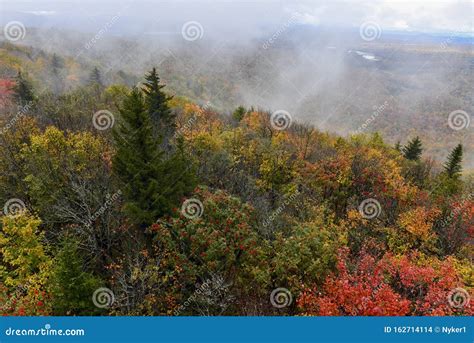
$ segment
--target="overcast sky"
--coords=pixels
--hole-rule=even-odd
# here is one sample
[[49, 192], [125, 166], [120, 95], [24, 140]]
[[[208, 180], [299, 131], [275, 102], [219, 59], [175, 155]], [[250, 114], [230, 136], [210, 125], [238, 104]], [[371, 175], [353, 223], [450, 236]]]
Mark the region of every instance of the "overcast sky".
[[442, 1], [416, 0], [407, 1], [397, 0], [364, 0], [336, 1], [305, 0], [287, 1], [263, 0], [179, 0], [171, 1], [149, 0], [68, 0], [57, 1], [35, 0], [0, 0], [1, 19], [3, 23], [13, 20], [21, 20], [26, 21], [25, 25], [61, 27], [84, 31], [98, 30], [108, 20], [118, 15], [119, 19], [110, 32], [123, 33], [155, 32], [163, 34], [172, 33], [178, 30], [184, 22], [195, 21], [200, 22], [207, 32], [218, 32], [222, 34], [254, 34], [262, 30], [271, 30], [287, 23], [295, 12], [299, 15], [293, 19], [296, 23], [320, 25], [332, 27], [358, 27], [365, 21], [374, 21], [383, 29], [393, 29], [429, 32], [455, 31], [473, 33], [473, 5], [471, 1], [446, 0]]

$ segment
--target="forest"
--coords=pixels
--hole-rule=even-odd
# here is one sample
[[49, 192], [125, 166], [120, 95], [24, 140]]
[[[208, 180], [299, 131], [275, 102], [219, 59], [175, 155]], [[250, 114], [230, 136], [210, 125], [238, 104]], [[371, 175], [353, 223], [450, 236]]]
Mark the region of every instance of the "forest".
[[[10, 316], [64, 315], [201, 316], [237, 315], [242, 316], [445, 316], [474, 314], [470, 298], [473, 289], [474, 177], [463, 168], [463, 161], [473, 153], [460, 143], [447, 147], [449, 151], [441, 164], [427, 156], [422, 138], [410, 135], [396, 144], [389, 144], [381, 133], [359, 132], [342, 137], [294, 119], [288, 112], [241, 106], [230, 113], [217, 110], [211, 101], [201, 103], [170, 91], [160, 77], [160, 67], [147, 70], [143, 81], [132, 87], [122, 82], [105, 82], [100, 68], [91, 68], [86, 83], [58, 92], [58, 81], [43, 87], [13, 55], [2, 55], [3, 63], [9, 59], [15, 73], [0, 80], [0, 196], [2, 203], [0, 234], [0, 314]], [[63, 80], [68, 61], [56, 55], [43, 55], [41, 68], [52, 80]]]

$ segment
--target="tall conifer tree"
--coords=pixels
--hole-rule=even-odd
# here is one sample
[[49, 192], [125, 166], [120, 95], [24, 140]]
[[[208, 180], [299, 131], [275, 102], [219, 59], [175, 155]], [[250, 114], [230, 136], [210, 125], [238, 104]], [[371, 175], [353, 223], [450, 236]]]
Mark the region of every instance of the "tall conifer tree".
[[406, 159], [416, 161], [420, 160], [421, 155], [423, 150], [421, 141], [418, 136], [416, 137], [410, 141], [408, 143], [403, 149], [403, 154]]
[[461, 173], [462, 169], [461, 162], [462, 164], [463, 153], [463, 149], [462, 144], [458, 144], [451, 152], [444, 166], [445, 171], [448, 176], [449, 177], [454, 179], [458, 178]]
[[162, 90], [165, 86], [165, 85], [160, 84], [160, 80], [155, 67], [145, 76], [146, 81], [143, 85], [143, 91], [145, 95], [145, 103], [151, 119], [154, 129], [155, 135], [161, 135], [166, 142], [169, 137], [173, 135], [175, 128], [175, 116], [169, 107], [168, 102], [172, 97], [166, 95]]

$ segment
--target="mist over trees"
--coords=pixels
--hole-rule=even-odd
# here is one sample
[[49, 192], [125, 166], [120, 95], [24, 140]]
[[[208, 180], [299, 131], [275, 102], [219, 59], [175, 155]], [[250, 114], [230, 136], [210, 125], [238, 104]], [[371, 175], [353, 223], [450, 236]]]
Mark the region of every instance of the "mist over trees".
[[396, 34], [375, 42], [361, 41], [358, 33], [334, 31], [291, 22], [285, 27], [248, 41], [235, 40], [215, 41], [205, 35], [175, 40], [152, 30], [140, 36], [112, 35], [92, 39], [85, 33], [30, 28], [22, 43], [0, 42], [0, 194], [2, 210], [0, 221], [0, 315], [45, 315], [219, 316], [224, 315], [399, 316], [472, 315], [473, 253], [474, 217], [473, 136], [468, 124], [474, 101], [470, 95], [472, 53], [461, 43], [441, 45], [439, 37], [410, 37], [407, 44]]

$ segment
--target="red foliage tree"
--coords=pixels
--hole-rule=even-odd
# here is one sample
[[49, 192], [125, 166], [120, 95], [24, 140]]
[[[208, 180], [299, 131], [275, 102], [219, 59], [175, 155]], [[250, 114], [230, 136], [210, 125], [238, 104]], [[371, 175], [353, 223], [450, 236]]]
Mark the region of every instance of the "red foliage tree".
[[459, 284], [460, 280], [453, 266], [452, 261], [448, 259], [444, 261], [433, 260], [431, 264], [416, 265], [420, 257], [417, 253], [407, 256], [398, 257], [388, 253], [378, 261], [366, 252], [362, 252], [360, 257], [355, 263], [350, 260], [347, 249], [341, 249], [338, 258], [337, 269], [338, 273], [328, 277], [320, 291], [314, 288], [305, 290], [297, 300], [298, 308], [306, 315], [327, 315], [332, 316], [341, 315], [380, 316], [420, 315], [451, 315], [460, 314], [469, 315], [473, 313], [472, 307], [469, 303], [469, 296], [467, 292], [463, 294], [462, 304], [450, 302], [448, 299]]

